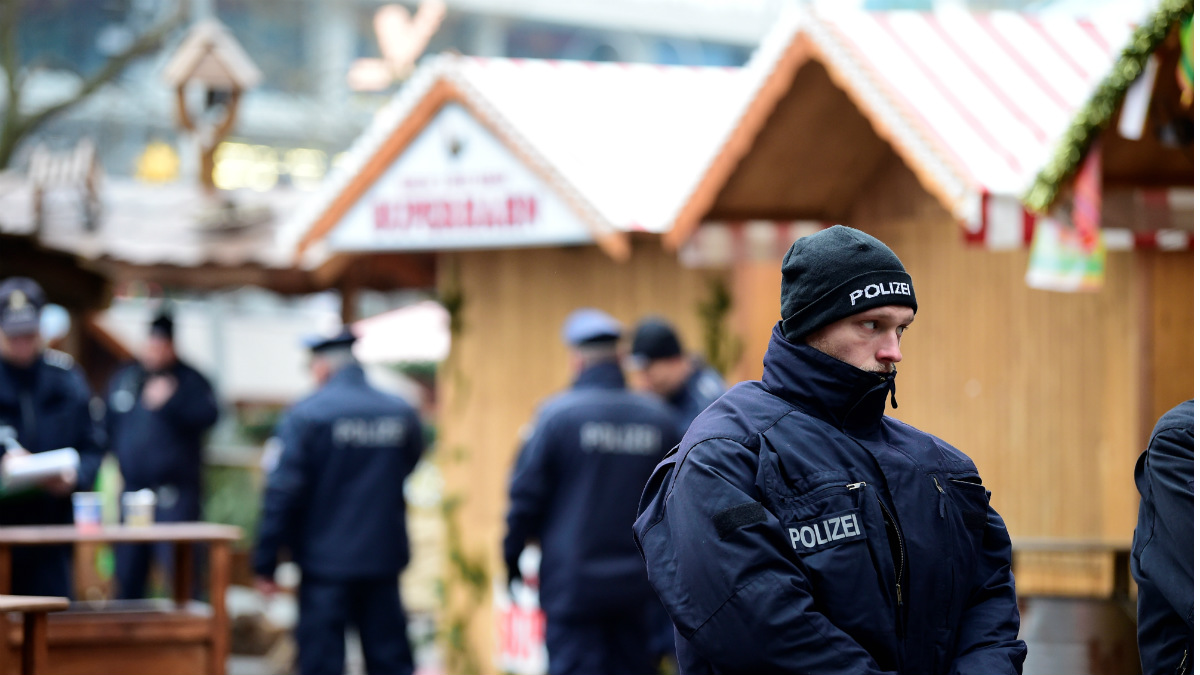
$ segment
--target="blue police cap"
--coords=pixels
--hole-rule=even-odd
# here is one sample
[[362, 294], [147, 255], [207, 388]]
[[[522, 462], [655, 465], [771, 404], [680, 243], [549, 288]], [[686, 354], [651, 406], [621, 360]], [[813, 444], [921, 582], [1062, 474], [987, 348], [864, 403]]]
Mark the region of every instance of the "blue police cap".
[[562, 337], [565, 343], [572, 346], [578, 346], [590, 343], [614, 341], [620, 338], [622, 330], [621, 324], [610, 315], [600, 310], [592, 308], [584, 308], [572, 312], [564, 322], [562, 330]]
[[337, 348], [346, 348], [353, 344], [357, 338], [348, 328], [344, 328], [334, 336], [322, 335], [313, 335], [304, 339], [304, 345], [314, 354], [318, 354], [324, 351]]
[[26, 277], [11, 277], [0, 283], [0, 331], [10, 336], [26, 335], [38, 332], [40, 328], [40, 311], [46, 302], [44, 291], [36, 281]]

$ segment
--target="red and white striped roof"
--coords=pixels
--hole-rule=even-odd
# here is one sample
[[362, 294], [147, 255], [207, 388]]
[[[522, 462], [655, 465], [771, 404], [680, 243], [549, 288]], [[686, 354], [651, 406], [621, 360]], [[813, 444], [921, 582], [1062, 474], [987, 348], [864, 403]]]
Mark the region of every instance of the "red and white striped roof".
[[849, 89], [872, 122], [885, 126], [899, 153], [937, 183], [934, 190], [964, 222], [970, 235], [996, 249], [1022, 245], [1026, 223], [1019, 197], [1048, 159], [1076, 111], [1083, 106], [1132, 34], [1133, 26], [1121, 19], [1085, 20], [1008, 12], [973, 13], [951, 8], [931, 13], [903, 11], [879, 12], [798, 9], [784, 14], [749, 65], [762, 79], [799, 33], [807, 37], [825, 65], [836, 72], [838, 84]]
[[284, 242], [297, 243], [386, 143], [391, 135], [441, 81], [450, 84], [465, 99], [464, 103], [597, 231], [660, 233], [666, 231], [752, 94], [751, 83], [740, 68], [695, 67], [468, 57], [445, 55], [426, 60], [387, 105], [383, 107], [311, 201], [280, 233]]

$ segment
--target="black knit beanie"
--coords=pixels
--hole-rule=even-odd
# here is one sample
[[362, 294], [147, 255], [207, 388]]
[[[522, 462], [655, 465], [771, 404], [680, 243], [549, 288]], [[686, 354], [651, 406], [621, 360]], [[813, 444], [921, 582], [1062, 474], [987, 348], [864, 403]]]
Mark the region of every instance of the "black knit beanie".
[[794, 343], [801, 343], [807, 335], [817, 329], [844, 318], [876, 307], [888, 305], [905, 305], [916, 311], [917, 305], [911, 279], [898, 257], [881, 241], [861, 231], [841, 225], [836, 225], [812, 235], [800, 238], [792, 244], [782, 262], [781, 305], [782, 330], [785, 338]]

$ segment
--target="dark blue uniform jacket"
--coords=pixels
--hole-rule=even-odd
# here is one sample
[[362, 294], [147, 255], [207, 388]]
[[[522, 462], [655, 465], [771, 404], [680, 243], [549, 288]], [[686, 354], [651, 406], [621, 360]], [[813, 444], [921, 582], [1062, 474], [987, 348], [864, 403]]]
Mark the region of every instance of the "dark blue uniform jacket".
[[622, 371], [617, 363], [603, 363], [583, 370], [571, 389], [547, 400], [536, 414], [535, 427], [520, 453], [511, 480], [504, 557], [511, 570], [528, 539], [540, 540], [542, 555], [539, 577], [541, 605], [548, 617], [557, 619], [622, 611], [645, 607], [654, 597], [630, 533], [640, 493], [655, 466], [678, 440], [675, 418], [658, 399], [626, 390]]
[[[91, 417], [89, 409], [90, 392], [82, 374], [65, 353], [47, 351], [28, 370], [0, 361], [0, 427], [11, 427], [21, 445], [32, 453], [42, 452], [72, 446], [80, 453], [80, 463], [77, 478], [77, 489], [86, 491], [92, 489], [103, 455], [98, 439], [98, 428]], [[25, 524], [67, 524], [73, 522], [73, 511], [70, 497], [54, 497], [40, 490], [11, 496], [0, 503], [0, 525]], [[5, 454], [4, 446], [0, 443], [0, 455]]]
[[282, 445], [279, 462], [268, 478], [253, 567], [258, 575], [270, 577], [274, 574], [279, 548], [286, 546], [305, 574], [332, 580], [375, 578], [397, 574], [409, 563], [409, 552], [403, 484], [424, 452], [424, 436], [417, 412], [403, 400], [370, 387], [360, 366], [354, 363], [336, 372], [318, 391], [294, 405], [279, 422], [277, 436]]
[[1188, 400], [1166, 413], [1157, 423], [1146, 451], [1140, 457], [1135, 468], [1135, 481], [1142, 498], [1132, 549], [1131, 568], [1138, 585], [1138, 634], [1142, 671], [1148, 675], [1169, 675], [1194, 671], [1193, 637], [1194, 631], [1193, 560], [1194, 528], [1194, 401]]
[[723, 394], [726, 389], [724, 381], [716, 371], [698, 360], [694, 369], [677, 392], [666, 401], [670, 407], [676, 411], [680, 426], [679, 432], [682, 436], [695, 418], [706, 408]]
[[180, 507], [192, 518], [199, 517], [202, 454], [204, 433], [216, 422], [219, 412], [214, 393], [207, 379], [188, 364], [177, 361], [167, 370], [178, 385], [172, 396], [157, 410], [149, 410], [142, 404], [142, 391], [149, 374], [140, 363], [129, 364], [111, 379], [107, 400], [106, 424], [109, 446], [116, 454], [127, 491], [171, 486], [177, 489], [181, 499]]
[[1020, 673], [1027, 648], [1020, 640], [1009, 536], [970, 458], [941, 440], [881, 414], [895, 378], [863, 371], [808, 347], [788, 343], [776, 328], [765, 358], [763, 381], [739, 383], [696, 419], [677, 451], [660, 464], [646, 488], [634, 529], [652, 584], [675, 624], [681, 673], [963, 674]]

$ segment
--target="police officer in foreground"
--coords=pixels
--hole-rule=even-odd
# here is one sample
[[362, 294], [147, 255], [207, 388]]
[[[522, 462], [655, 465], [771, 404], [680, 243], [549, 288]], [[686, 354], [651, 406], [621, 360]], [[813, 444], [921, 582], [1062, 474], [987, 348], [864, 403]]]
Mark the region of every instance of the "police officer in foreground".
[[1194, 498], [1194, 400], [1188, 400], [1164, 414], [1155, 426], [1147, 448], [1137, 460], [1135, 480], [1141, 499], [1131, 556], [1131, 570], [1138, 585], [1138, 640], [1142, 672], [1148, 675], [1181, 675], [1194, 672], [1194, 602], [1193, 587]]
[[[31, 490], [5, 495], [0, 503], [0, 525], [30, 525], [69, 524], [73, 522], [71, 492], [91, 489], [103, 458], [97, 431], [89, 410], [90, 393], [82, 372], [68, 354], [44, 348], [39, 326], [40, 310], [46, 303], [44, 291], [34, 280], [23, 277], [12, 277], [0, 282], [0, 439], [0, 462], [7, 462], [21, 454], [43, 452], [68, 447], [76, 449], [80, 459], [78, 468], [47, 480]], [[71, 548], [66, 546], [40, 547], [17, 547], [12, 553], [12, 589], [15, 594], [72, 597]]]
[[542, 552], [539, 580], [540, 605], [545, 612], [549, 675], [644, 675], [655, 672], [649, 607], [656, 602], [629, 532], [640, 492], [655, 465], [678, 440], [674, 417], [658, 399], [627, 391], [616, 348], [622, 327], [615, 319], [596, 309], [580, 309], [568, 316], [562, 336], [569, 348], [574, 381], [570, 389], [547, 400], [538, 410], [529, 436], [520, 451], [510, 482], [510, 503], [503, 552], [510, 580], [518, 578], [517, 559], [528, 542], [539, 541]]
[[659, 317], [648, 317], [639, 322], [632, 338], [627, 361], [642, 381], [643, 387], [661, 397], [676, 413], [681, 437], [698, 414], [725, 392], [726, 386], [722, 376], [696, 356], [685, 354], [675, 330], [669, 322]]
[[[139, 360], [118, 371], [109, 384], [106, 423], [109, 447], [117, 457], [126, 492], [152, 489], [156, 496], [156, 522], [196, 521], [201, 519], [203, 439], [219, 417], [218, 405], [210, 383], [199, 371], [177, 358], [174, 341], [174, 320], [164, 312], [153, 319]], [[156, 560], [168, 581], [174, 569], [171, 543], [119, 545], [115, 551], [118, 598], [144, 598], [151, 562]]]
[[640, 505], [635, 531], [651, 582], [674, 621], [681, 673], [812, 673], [858, 675], [893, 673], [1001, 675], [1021, 672], [1027, 648], [1017, 637], [1019, 624], [1009, 536], [971, 459], [944, 441], [883, 415], [889, 397], [893, 406], [901, 336], [914, 319], [917, 306], [911, 279], [896, 255], [879, 240], [849, 227], [835, 226], [794, 242], [782, 264], [781, 315], [765, 354], [763, 380], [737, 384], [694, 421], [679, 448], [656, 469]]
[[366, 670], [370, 675], [408, 675], [415, 669], [399, 587], [399, 575], [410, 559], [403, 484], [425, 450], [421, 422], [413, 408], [399, 398], [372, 388], [350, 350], [355, 338], [347, 329], [335, 337], [310, 341], [310, 369], [319, 389], [289, 409], [278, 424], [277, 435], [281, 448], [277, 464], [268, 474], [258, 541], [252, 561], [258, 589], [269, 594], [276, 590], [273, 579], [281, 548], [287, 548], [303, 574], [299, 588], [299, 618], [295, 631], [300, 675], [338, 675], [344, 671], [345, 628], [354, 626], [360, 635]]

